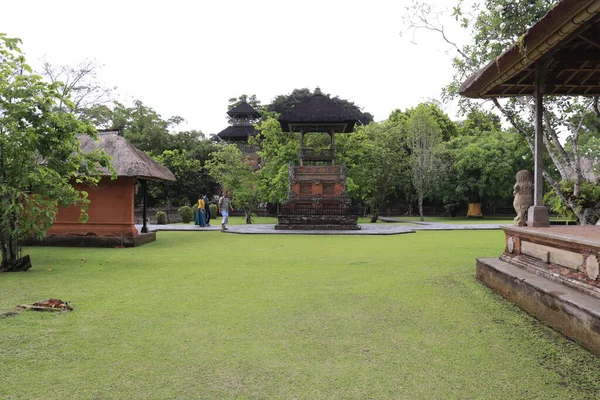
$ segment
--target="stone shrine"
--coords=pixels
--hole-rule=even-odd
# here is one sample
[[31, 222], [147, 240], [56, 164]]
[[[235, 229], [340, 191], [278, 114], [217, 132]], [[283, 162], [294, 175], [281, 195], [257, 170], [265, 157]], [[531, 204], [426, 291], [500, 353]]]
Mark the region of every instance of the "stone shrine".
[[[348, 133], [352, 132], [357, 119], [351, 112], [320, 92], [317, 87], [314, 95], [280, 115], [279, 121], [284, 131], [300, 133], [300, 165], [289, 164], [289, 187], [288, 198], [280, 208], [278, 214], [278, 223], [274, 229], [305, 230], [356, 230], [361, 228], [357, 225], [358, 213], [351, 205], [350, 199], [346, 197], [345, 187], [346, 179], [346, 165], [335, 165], [335, 145], [334, 137], [336, 133]], [[305, 135], [316, 132], [327, 133], [330, 137], [330, 145], [328, 149], [314, 149], [305, 147]]]

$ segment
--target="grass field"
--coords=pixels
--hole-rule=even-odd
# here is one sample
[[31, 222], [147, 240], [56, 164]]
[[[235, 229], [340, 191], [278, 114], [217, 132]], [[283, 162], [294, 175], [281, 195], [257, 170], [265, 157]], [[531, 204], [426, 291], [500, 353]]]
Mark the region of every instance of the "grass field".
[[0, 319], [0, 399], [589, 399], [600, 398], [600, 360], [496, 295], [474, 280], [475, 256], [499, 256], [504, 238], [502, 231], [455, 232], [424, 232], [394, 236], [318, 236], [228, 235], [217, 232], [159, 232], [157, 241], [135, 249], [27, 248], [34, 266], [29, 272], [0, 275], [0, 312], [21, 304], [54, 297], [69, 301], [75, 311], [64, 313], [39, 313], [30, 311]]

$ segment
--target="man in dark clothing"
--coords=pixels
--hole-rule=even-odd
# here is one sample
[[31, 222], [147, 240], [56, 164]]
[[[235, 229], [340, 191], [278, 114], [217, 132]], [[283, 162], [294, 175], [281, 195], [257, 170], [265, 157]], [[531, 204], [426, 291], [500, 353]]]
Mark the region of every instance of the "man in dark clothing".
[[209, 199], [207, 195], [205, 194], [203, 198], [205, 204], [206, 220], [206, 226], [209, 227], [211, 227], [210, 226], [209, 222], [212, 216], [211, 213], [209, 205]]

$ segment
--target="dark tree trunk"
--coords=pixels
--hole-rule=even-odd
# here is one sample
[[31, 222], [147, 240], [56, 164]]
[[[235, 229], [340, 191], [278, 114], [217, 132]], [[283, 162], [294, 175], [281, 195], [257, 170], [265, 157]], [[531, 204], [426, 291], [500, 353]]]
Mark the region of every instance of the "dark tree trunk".
[[420, 219], [420, 221], [424, 221], [423, 208], [423, 195], [424, 194], [420, 193], [418, 195], [418, 207]]
[[246, 224], [252, 224], [252, 215], [251, 210], [244, 209], [245, 214], [245, 218]]
[[370, 221], [372, 223], [376, 223], [378, 219], [379, 213], [379, 208], [373, 208], [372, 213], [372, 217]]
[[0, 265], [0, 272], [15, 272], [26, 271], [31, 268], [30, 255], [25, 256], [20, 258], [16, 258], [12, 260], [7, 260], [3, 259]]
[[[6, 232], [0, 232], [0, 250], [2, 258], [2, 262], [0, 264], [0, 272], [6, 272], [25, 271], [32, 267], [29, 256], [21, 257], [21, 248], [18, 239], [5, 231]], [[8, 221], [9, 228], [13, 233], [15, 230], [15, 226], [14, 219]]]

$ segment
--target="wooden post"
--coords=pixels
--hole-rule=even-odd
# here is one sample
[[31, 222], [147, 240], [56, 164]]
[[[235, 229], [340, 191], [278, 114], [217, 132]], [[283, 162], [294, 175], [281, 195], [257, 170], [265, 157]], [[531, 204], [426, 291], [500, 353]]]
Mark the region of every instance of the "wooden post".
[[143, 225], [141, 231], [141, 233], [148, 233], [147, 220], [147, 180], [143, 179], [145, 180], [141, 180], [142, 184], [143, 194]]
[[303, 157], [304, 139], [304, 130], [301, 130], [300, 147], [300, 166], [303, 166]]
[[331, 161], [331, 165], [335, 165], [335, 157], [334, 138], [334, 128], [331, 128], [330, 132], [331, 138], [331, 146], [330, 155], [333, 157]]
[[535, 64], [535, 94], [534, 98], [535, 104], [535, 128], [534, 151], [534, 202], [533, 206], [529, 208], [527, 224], [529, 226], [540, 227], [549, 226], [548, 208], [543, 206], [543, 100], [544, 88], [549, 62], [546, 60], [541, 60]]

